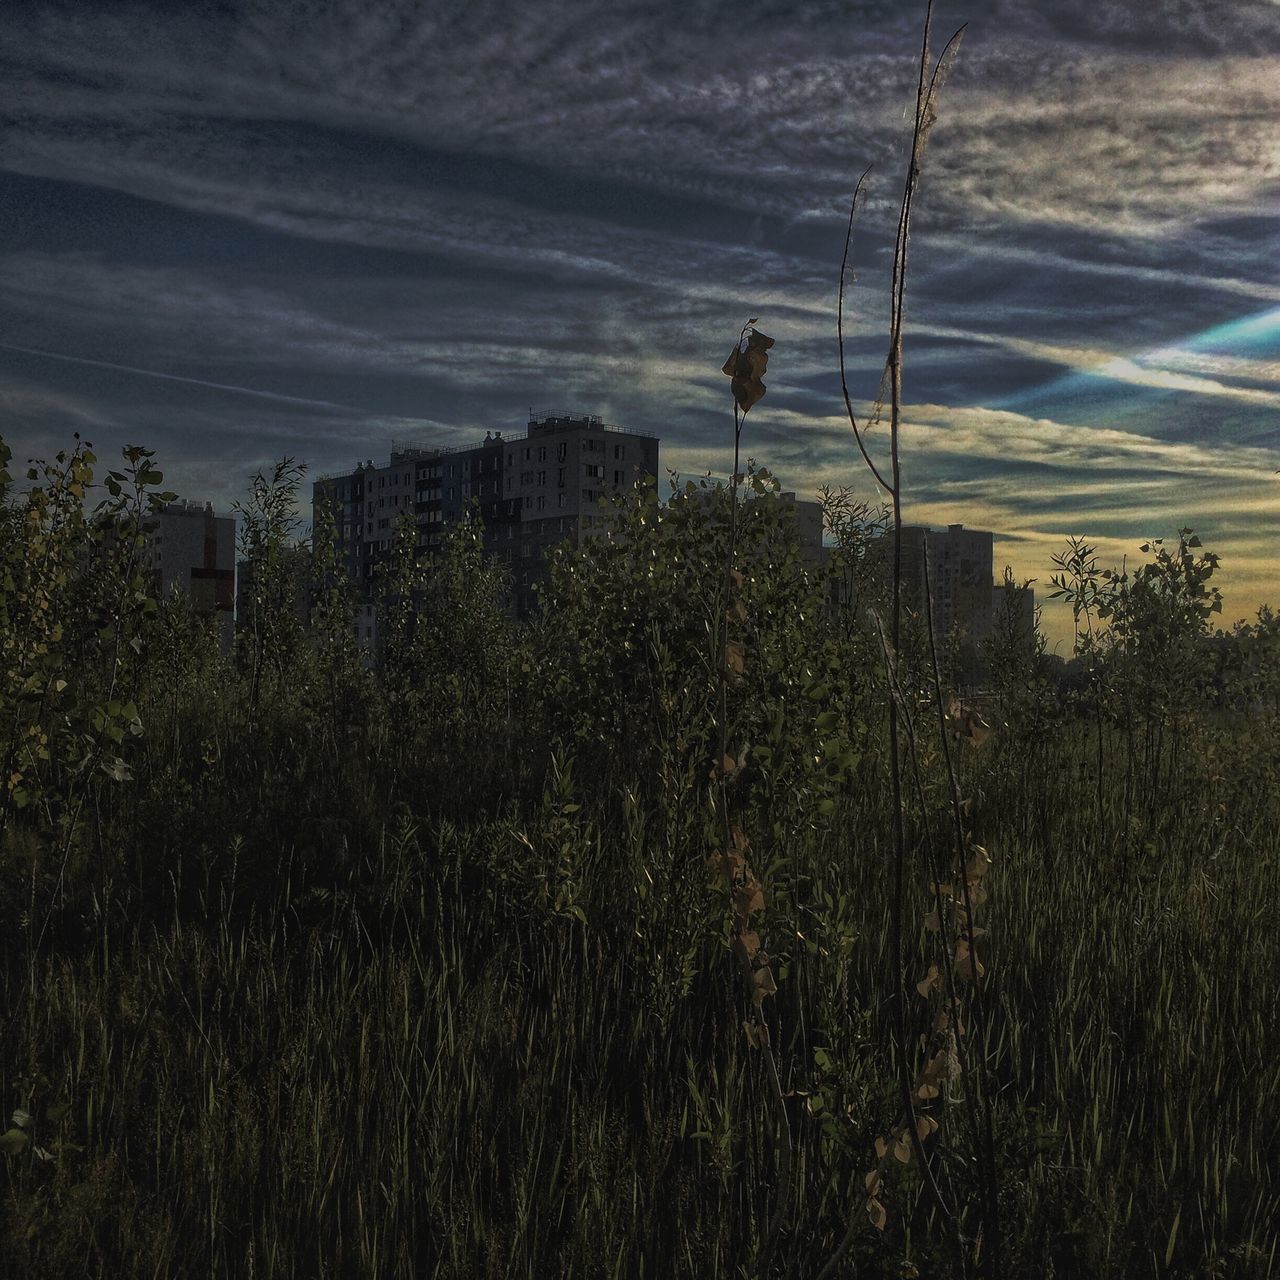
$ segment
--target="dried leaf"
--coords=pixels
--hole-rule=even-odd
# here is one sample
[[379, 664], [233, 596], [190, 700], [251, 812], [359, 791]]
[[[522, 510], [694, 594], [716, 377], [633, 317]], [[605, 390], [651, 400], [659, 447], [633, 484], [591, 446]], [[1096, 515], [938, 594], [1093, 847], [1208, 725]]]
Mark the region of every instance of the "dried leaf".
[[745, 861], [740, 854], [732, 850], [720, 852], [716, 852], [709, 856], [707, 860], [708, 868], [713, 875], [720, 875], [732, 881], [746, 866]]
[[949, 1073], [949, 1055], [945, 1052], [939, 1052], [932, 1057], [922, 1071], [922, 1078], [933, 1082], [947, 1077]]
[[963, 704], [957, 697], [953, 696], [949, 699], [946, 718], [953, 738], [966, 740], [973, 746], [981, 746], [990, 735], [991, 727], [976, 710]]
[[878, 1194], [882, 1186], [882, 1176], [879, 1169], [873, 1169], [864, 1176], [864, 1187], [868, 1196], [873, 1197]]
[[992, 863], [991, 857], [984, 847], [975, 845], [972, 849], [969, 859], [966, 865], [966, 879], [971, 883], [981, 880], [989, 869]]
[[749, 930], [744, 930], [736, 935], [733, 946], [736, 952], [744, 959], [748, 961], [752, 960], [760, 950], [760, 940], [757, 932]]
[[744, 925], [754, 912], [763, 909], [765, 902], [761, 885], [754, 875], [748, 874], [747, 879], [734, 888], [732, 896], [733, 912]]
[[749, 839], [739, 824], [735, 823], [730, 827], [731, 840], [735, 849], [743, 853], [749, 852], [751, 844]]
[[912, 1149], [909, 1137], [905, 1132], [894, 1137], [893, 1154], [896, 1160], [903, 1164], [909, 1163], [912, 1153]]
[[916, 989], [921, 996], [927, 998], [935, 990], [940, 991], [943, 987], [943, 979], [937, 965], [930, 965], [925, 978], [917, 984]]
[[725, 660], [727, 669], [738, 675], [744, 674], [745, 666], [745, 647], [738, 641], [729, 641], [725, 647]]
[[762, 378], [767, 369], [768, 351], [774, 344], [774, 340], [752, 329], [747, 335], [745, 349], [736, 345], [722, 368], [723, 373], [732, 378], [731, 389], [736, 402], [743, 415], [762, 398], [766, 390]]
[[768, 997], [776, 994], [777, 987], [770, 969], [767, 965], [752, 971], [752, 1000], [758, 1006], [762, 1005], [764, 1000]]
[[932, 1135], [939, 1127], [937, 1121], [930, 1116], [923, 1114], [918, 1114], [916, 1124], [916, 1131], [918, 1138], [922, 1142]]
[[972, 981], [983, 976], [986, 971], [977, 956], [967, 952], [963, 959], [957, 961], [955, 967], [955, 977], [961, 981]]
[[871, 1198], [867, 1200], [866, 1209], [868, 1218], [872, 1226], [879, 1230], [883, 1231], [887, 1221], [887, 1212], [884, 1205], [877, 1199]]
[[875, 1150], [878, 1159], [883, 1159], [888, 1151], [888, 1141], [883, 1137], [877, 1137], [875, 1141]]

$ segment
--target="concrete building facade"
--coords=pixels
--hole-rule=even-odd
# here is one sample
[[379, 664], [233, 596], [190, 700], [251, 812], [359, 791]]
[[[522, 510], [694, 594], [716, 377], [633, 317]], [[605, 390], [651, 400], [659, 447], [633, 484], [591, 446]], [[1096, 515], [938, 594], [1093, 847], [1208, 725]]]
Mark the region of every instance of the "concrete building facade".
[[[1015, 608], [1020, 622], [1032, 633], [1036, 624], [1034, 591], [1028, 587], [1008, 587], [994, 583], [994, 533], [953, 524], [943, 531], [920, 526], [902, 527], [902, 577], [905, 602], [910, 609], [923, 614], [925, 602], [926, 567], [935, 635], [942, 640], [958, 633], [968, 666], [977, 671], [981, 646], [992, 638], [998, 609]], [[881, 573], [887, 578], [891, 572], [894, 536], [891, 532], [877, 539]]]
[[657, 483], [659, 442], [656, 435], [605, 424], [598, 415], [553, 414], [531, 415], [525, 431], [514, 436], [492, 431], [475, 445], [447, 448], [424, 442], [394, 443], [388, 464], [376, 466], [371, 458], [347, 473], [322, 476], [312, 488], [317, 515], [327, 507], [332, 513], [348, 576], [363, 587], [366, 598], [357, 627], [362, 642], [376, 642], [376, 613], [370, 601], [378, 565], [386, 560], [399, 518], [408, 514], [416, 525], [419, 553], [428, 556], [440, 551], [444, 533], [475, 505], [484, 525], [485, 550], [503, 560], [512, 570], [512, 611], [525, 618], [536, 608], [536, 584], [545, 574], [545, 551], [565, 540], [575, 544], [612, 518], [599, 501], [643, 483]]
[[156, 517], [149, 539], [152, 569], [157, 579], [157, 594], [162, 599], [181, 591], [195, 613], [213, 619], [222, 646], [229, 651], [234, 639], [236, 521], [233, 516], [216, 514], [211, 504], [180, 500], [166, 504]]

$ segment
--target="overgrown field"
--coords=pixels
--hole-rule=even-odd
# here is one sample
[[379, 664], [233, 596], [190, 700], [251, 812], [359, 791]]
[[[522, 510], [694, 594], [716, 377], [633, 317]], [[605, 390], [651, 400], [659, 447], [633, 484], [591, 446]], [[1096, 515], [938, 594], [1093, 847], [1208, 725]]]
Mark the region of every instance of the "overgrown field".
[[[349, 602], [322, 525], [307, 558], [290, 554], [289, 472], [262, 481], [243, 518], [255, 575], [251, 626], [232, 661], [178, 604], [152, 603], [137, 534], [160, 476], [138, 451], [97, 518], [81, 506], [93, 461], [77, 450], [0, 513], [2, 1042], [0, 1099], [14, 1118], [0, 1160], [0, 1274], [16, 1277], [812, 1277], [824, 1271], [842, 1276], [1249, 1277], [1280, 1276], [1280, 1033], [1276, 1013], [1280, 723], [1272, 620], [1211, 639], [1203, 561], [1193, 546], [1085, 602], [1078, 687], [1060, 692], [1036, 646], [1011, 631], [991, 646], [981, 707], [994, 732], [976, 746], [944, 651], [936, 684], [917, 618], [888, 655], [867, 615], [888, 608], [868, 558], [868, 512], [834, 503], [842, 606], [823, 576], [806, 570], [766, 479], [742, 511], [736, 578], [725, 579], [726, 503], [638, 501], [617, 515], [619, 534], [558, 557], [542, 621], [520, 629], [500, 609], [501, 576], [464, 529], [435, 568], [418, 567], [405, 540], [384, 578], [383, 661], [369, 670], [349, 636]], [[902, 717], [903, 882], [897, 883], [885, 707], [893, 691]], [[729, 609], [736, 628], [722, 711], [717, 622]], [[946, 929], [967, 909], [978, 965]], [[925, 1140], [903, 1137], [902, 1078]], [[717, 761], [722, 716], [731, 760]]]

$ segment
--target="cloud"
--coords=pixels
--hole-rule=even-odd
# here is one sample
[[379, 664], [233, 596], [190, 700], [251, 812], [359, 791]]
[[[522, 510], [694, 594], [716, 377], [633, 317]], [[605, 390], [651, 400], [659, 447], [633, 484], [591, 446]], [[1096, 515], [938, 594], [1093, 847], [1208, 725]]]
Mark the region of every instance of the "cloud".
[[[336, 467], [419, 430], [452, 440], [516, 422], [550, 400], [660, 432], [665, 463], [727, 471], [723, 353], [744, 318], [758, 313], [778, 341], [767, 400], [749, 424], [750, 449], [798, 489], [859, 477], [832, 367], [835, 276], [852, 179], [870, 161], [876, 170], [852, 252], [863, 278], [851, 299], [848, 351], [856, 395], [874, 394], [884, 348], [885, 279], [913, 85], [917, 14], [895, 5], [815, 3], [788, 12], [717, 1], [655, 10], [582, 2], [529, 5], [302, 0], [295, 4], [83, 6], [49, 1], [0, 26], [0, 61], [13, 101], [0, 146], [8, 197], [0, 248], [0, 372], [23, 440], [47, 442], [75, 422], [160, 443], [189, 482], [226, 491], [252, 460], [291, 451]], [[1132, 0], [981, 1], [938, 8], [938, 30], [973, 19], [944, 92], [918, 207], [908, 308], [909, 495], [920, 518], [991, 522], [1034, 575], [1063, 529], [1093, 528], [1117, 553], [1140, 525], [1205, 516], [1259, 583], [1268, 559], [1249, 522], [1269, 517], [1278, 377], [1274, 346], [1204, 344], [1190, 338], [1236, 317], [1241, 301], [1280, 303], [1273, 205], [1280, 183], [1279, 7], [1250, 0], [1161, 7]]]
[[278, 394], [252, 388], [186, 377], [132, 366], [0, 342], [0, 350], [58, 361], [66, 361], [86, 366], [203, 388], [315, 408], [351, 410], [350, 406], [339, 406], [328, 402]]
[[[30, 29], [12, 26], [7, 51], [21, 71], [22, 105], [7, 151], [41, 172], [97, 170], [104, 179], [198, 195], [208, 156], [201, 145], [184, 151], [178, 139], [240, 121], [262, 160], [270, 155], [270, 123], [291, 121], [507, 159], [791, 219], [817, 208], [838, 216], [855, 172], [870, 160], [889, 175], [898, 171], [913, 78], [914, 18], [893, 23], [816, 9], [805, 21], [746, 17], [740, 6], [714, 5], [667, 15], [601, 5], [432, 7], [392, 3], [372, 12], [349, 5], [250, 6], [231, 21], [137, 9], [89, 14], [50, 10]], [[1280, 93], [1273, 71], [1274, 15], [1256, 4], [1215, 10], [1214, 38], [1161, 10], [1158, 24], [1129, 10], [1120, 28], [1145, 33], [1149, 43], [1101, 44], [1112, 24], [1079, 11], [1069, 22], [1045, 23], [1035, 5], [998, 5], [984, 22], [980, 5], [943, 102], [922, 216], [939, 225], [1048, 221], [1107, 229], [1160, 227], [1199, 216], [1206, 207], [1251, 208], [1280, 172], [1273, 121]], [[868, 215], [889, 217], [897, 180], [872, 193]]]
[[[1268, 408], [1280, 408], [1280, 390], [1235, 385], [1202, 374], [1214, 372], [1227, 376], [1248, 377], [1263, 381], [1263, 370], [1280, 368], [1275, 362], [1244, 361], [1199, 355], [1174, 348], [1162, 348], [1133, 357], [1095, 348], [1070, 346], [1011, 336], [927, 325], [918, 331], [939, 337], [992, 346], [1033, 359], [1097, 377], [1135, 386], [1228, 398]], [[1191, 367], [1199, 367], [1196, 373], [1182, 371]]]

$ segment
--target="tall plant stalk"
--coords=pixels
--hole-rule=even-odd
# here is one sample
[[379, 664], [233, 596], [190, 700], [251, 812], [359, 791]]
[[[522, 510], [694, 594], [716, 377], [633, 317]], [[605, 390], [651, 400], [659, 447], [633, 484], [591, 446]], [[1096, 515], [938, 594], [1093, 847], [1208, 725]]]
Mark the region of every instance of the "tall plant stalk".
[[[901, 649], [903, 623], [902, 474], [900, 443], [903, 377], [903, 341], [911, 223], [925, 143], [934, 118], [934, 96], [942, 71], [965, 28], [957, 30], [934, 62], [930, 55], [933, 0], [927, 2], [920, 50], [914, 123], [910, 155], [900, 202], [891, 279], [889, 348], [874, 418], [881, 418], [886, 390], [889, 403], [889, 475], [874, 462], [852, 406], [845, 363], [843, 309], [853, 224], [867, 172], [858, 179], [851, 205], [842, 259], [837, 311], [837, 330], [841, 387], [847, 414], [860, 454], [872, 477], [890, 500], [893, 537], [891, 571], [891, 608], [888, 642], [880, 630], [889, 682], [887, 708], [892, 827], [890, 924], [891, 990], [897, 1083], [904, 1124], [896, 1132], [907, 1137], [928, 1194], [948, 1228], [959, 1227], [940, 1189], [923, 1144], [912, 1076], [905, 945], [906, 851], [903, 740], [904, 695], [898, 686], [897, 659]], [[999, 1230], [988, 1110], [983, 1127], [983, 1217], [987, 1230], [986, 1272], [999, 1276]], [[884, 1210], [877, 1198], [881, 1180], [878, 1168], [867, 1175], [868, 1214], [875, 1226], [884, 1226]], [[820, 1275], [831, 1276], [853, 1239], [855, 1221]], [[940, 716], [944, 715], [931, 616], [930, 649], [934, 665], [934, 691]], [[957, 815], [960, 795], [950, 754], [946, 757]], [[939, 926], [945, 936], [938, 869], [934, 869], [935, 897], [939, 905]], [[963, 882], [963, 828], [957, 828]], [[973, 941], [971, 916], [966, 912], [969, 947]], [[913, 762], [915, 758], [914, 734], [907, 725]], [[939, 721], [945, 748], [946, 725]], [[952, 978], [944, 982], [951, 993]]]
[[[762, 376], [773, 340], [754, 330], [754, 318], [743, 327], [723, 372], [733, 378], [734, 439], [733, 468], [729, 488], [729, 531], [718, 611], [716, 654], [717, 756], [712, 772], [715, 779], [722, 850], [712, 858], [728, 885], [737, 930], [733, 946], [753, 1013], [744, 1027], [749, 1043], [763, 1054], [777, 1118], [775, 1143], [779, 1183], [774, 1206], [759, 1247], [765, 1264], [791, 1204], [792, 1135], [781, 1080], [764, 1011], [764, 1000], [777, 990], [757, 934], [750, 927], [752, 914], [765, 906], [763, 891], [747, 861], [751, 841], [731, 816], [729, 783], [738, 766], [729, 749], [728, 679], [731, 662], [730, 622], [736, 610], [739, 617], [746, 617], [738, 591], [743, 583], [736, 567], [741, 440], [746, 414], [765, 392]], [[733, 648], [734, 669], [741, 673], [746, 658], [740, 645]]]

